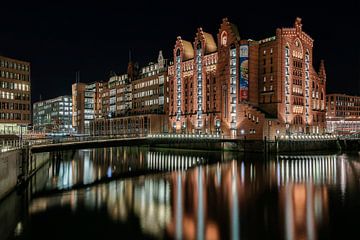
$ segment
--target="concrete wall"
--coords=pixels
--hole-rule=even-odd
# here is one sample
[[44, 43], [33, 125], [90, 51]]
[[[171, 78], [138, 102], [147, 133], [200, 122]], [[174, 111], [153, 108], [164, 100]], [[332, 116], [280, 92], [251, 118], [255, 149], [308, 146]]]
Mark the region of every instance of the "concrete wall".
[[19, 172], [19, 168], [21, 160], [21, 151], [19, 150], [12, 150], [14, 151], [3, 152], [5, 153], [0, 153], [0, 199], [1, 199], [7, 194], [15, 187], [17, 183], [17, 179]]

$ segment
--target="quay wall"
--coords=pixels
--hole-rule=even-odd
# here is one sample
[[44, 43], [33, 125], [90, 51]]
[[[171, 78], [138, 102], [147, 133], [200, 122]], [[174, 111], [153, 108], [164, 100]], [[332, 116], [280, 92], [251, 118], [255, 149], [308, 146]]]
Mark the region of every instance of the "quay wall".
[[9, 151], [0, 153], [0, 199], [1, 199], [5, 196], [16, 186], [19, 173], [20, 169], [21, 155], [21, 150], [13, 150]]
[[16, 149], [0, 153], [0, 200], [9, 194], [19, 184], [23, 182], [28, 180], [31, 176], [49, 160], [49, 152], [47, 152], [32, 154], [30, 153], [29, 149], [24, 148], [22, 149]]

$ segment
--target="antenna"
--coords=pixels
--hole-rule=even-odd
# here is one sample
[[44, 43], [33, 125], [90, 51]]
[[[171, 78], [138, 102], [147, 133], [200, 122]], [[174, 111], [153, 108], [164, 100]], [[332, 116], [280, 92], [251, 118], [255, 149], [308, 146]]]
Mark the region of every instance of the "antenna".
[[76, 83], [79, 83], [80, 81], [80, 71], [76, 71]]

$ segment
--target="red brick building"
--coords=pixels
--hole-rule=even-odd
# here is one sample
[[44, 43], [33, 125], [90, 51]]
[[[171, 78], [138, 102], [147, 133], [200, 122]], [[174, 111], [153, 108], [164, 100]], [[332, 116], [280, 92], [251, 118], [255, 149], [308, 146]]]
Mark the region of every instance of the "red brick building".
[[215, 131], [216, 125], [216, 119], [219, 119], [220, 108], [215, 104], [217, 95], [216, 78], [217, 47], [213, 37], [199, 28], [194, 40], [193, 44], [178, 37], [174, 50], [174, 64], [168, 70], [171, 80], [169, 84], [170, 92], [169, 97], [170, 101], [169, 108], [170, 123], [169, 127], [173, 132], [192, 133], [198, 132], [207, 133]]
[[167, 61], [163, 57], [162, 52], [160, 51], [156, 62], [151, 62], [139, 69], [138, 65], [130, 61], [128, 67], [126, 74], [112, 76], [107, 83], [104, 83], [101, 94], [101, 102], [102, 116], [96, 119], [90, 123], [91, 134], [96, 135], [139, 135], [151, 133], [162, 133], [168, 131], [168, 90]]
[[178, 37], [173, 51], [173, 63], [168, 69], [170, 91], [169, 96], [169, 128], [172, 133], [222, 133], [228, 136], [261, 139], [266, 136], [270, 138], [287, 134], [319, 134], [325, 131], [325, 97], [326, 75], [323, 61], [318, 71], [314, 70], [312, 57], [313, 39], [302, 31], [301, 19], [297, 17], [293, 28], [285, 28], [277, 29], [275, 36], [260, 41], [242, 40], [236, 26], [224, 18], [220, 26], [216, 44], [212, 35], [199, 28], [192, 43]]
[[267, 113], [275, 116], [277, 120], [272, 132], [276, 129], [282, 134], [324, 133], [325, 129], [325, 117], [326, 75], [323, 60], [318, 71], [313, 68], [313, 39], [302, 31], [301, 18], [296, 18], [293, 28], [286, 28], [276, 29], [276, 36], [259, 41], [259, 107]]

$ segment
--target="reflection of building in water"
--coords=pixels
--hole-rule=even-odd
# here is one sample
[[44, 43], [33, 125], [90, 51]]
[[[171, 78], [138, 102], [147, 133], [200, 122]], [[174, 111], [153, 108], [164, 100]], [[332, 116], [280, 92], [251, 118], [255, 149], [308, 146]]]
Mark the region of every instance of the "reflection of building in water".
[[49, 171], [49, 180], [47, 184], [47, 188], [55, 188], [59, 189], [70, 188], [75, 185], [80, 184], [89, 184], [99, 180], [116, 176], [122, 173], [131, 171], [135, 172], [139, 170], [143, 170], [146, 168], [144, 158], [145, 149], [132, 148], [128, 147], [124, 147], [120, 148], [95, 149], [87, 150], [88, 149], [71, 152], [63, 152], [58, 155], [54, 155]]
[[143, 174], [147, 172], [152, 172], [178, 170], [186, 170], [192, 167], [211, 162], [220, 161], [224, 161], [231, 158], [231, 154], [222, 154], [219, 152], [206, 152], [170, 151], [165, 152], [159, 151], [150, 151], [146, 148], [123, 147], [115, 148], [82, 150], [71, 152], [59, 152], [53, 155], [52, 163], [49, 169], [49, 180], [47, 183], [47, 188], [66, 189], [70, 188], [76, 185], [89, 184], [102, 180], [114, 177], [120, 177], [124, 174]]
[[[178, 239], [233, 239], [244, 237], [263, 238], [267, 236], [274, 238], [286, 238], [299, 239], [303, 238], [316, 239], [329, 217], [329, 191], [327, 186], [344, 185], [344, 189], [349, 187], [349, 177], [346, 170], [350, 167], [345, 158], [338, 162], [335, 156], [305, 156], [289, 157], [282, 156], [276, 161], [261, 161], [235, 160], [227, 162], [195, 167], [186, 171], [176, 171], [169, 174], [163, 174], [147, 176], [112, 182], [58, 196], [34, 199], [30, 207], [30, 214], [45, 210], [50, 207], [70, 205], [73, 211], [81, 211], [85, 209], [95, 211], [106, 209], [108, 215], [113, 221], [121, 224], [138, 219], [141, 231], [145, 234], [158, 238], [168, 237]], [[193, 160], [203, 156], [204, 160], [212, 160], [201, 153], [170, 153], [146, 152], [141, 159], [143, 165], [155, 170], [175, 170], [189, 168]], [[100, 153], [104, 158], [98, 161], [109, 161], [113, 164], [120, 159], [122, 161], [132, 161], [128, 150], [114, 150]], [[123, 151], [129, 155], [124, 159]], [[133, 155], [139, 157], [139, 152]], [[185, 164], [178, 164], [183, 160]]]
[[316, 239], [320, 231], [321, 227], [327, 224], [329, 216], [329, 191], [327, 186], [332, 186], [339, 185], [344, 195], [344, 188], [348, 180], [347, 175], [344, 170], [349, 163], [344, 161], [341, 157], [338, 160], [336, 155], [329, 155], [319, 156], [281, 156], [276, 163], [272, 161], [272, 173], [276, 172], [276, 181], [279, 187], [279, 193], [281, 209], [281, 218], [283, 223], [285, 239]]
[[170, 153], [156, 152], [147, 152], [147, 166], [149, 169], [160, 170], [165, 170], [169, 171], [174, 170], [186, 170], [195, 166], [201, 165], [207, 163], [208, 159], [203, 157], [204, 156], [196, 156], [182, 155]]
[[280, 190], [279, 194], [280, 198], [280, 204], [282, 205], [284, 233], [286, 239], [317, 239], [317, 229], [327, 221], [329, 213], [328, 212], [328, 192], [326, 187], [322, 187], [316, 186], [310, 183], [298, 184], [291, 184], [291, 183]]
[[315, 184], [336, 184], [337, 176], [336, 155], [330, 155], [324, 156], [316, 155], [308, 156], [280, 156], [276, 162], [272, 162], [272, 169], [276, 168], [277, 181], [278, 185], [282, 185], [286, 184], [290, 182], [299, 183], [307, 182], [311, 180]]

